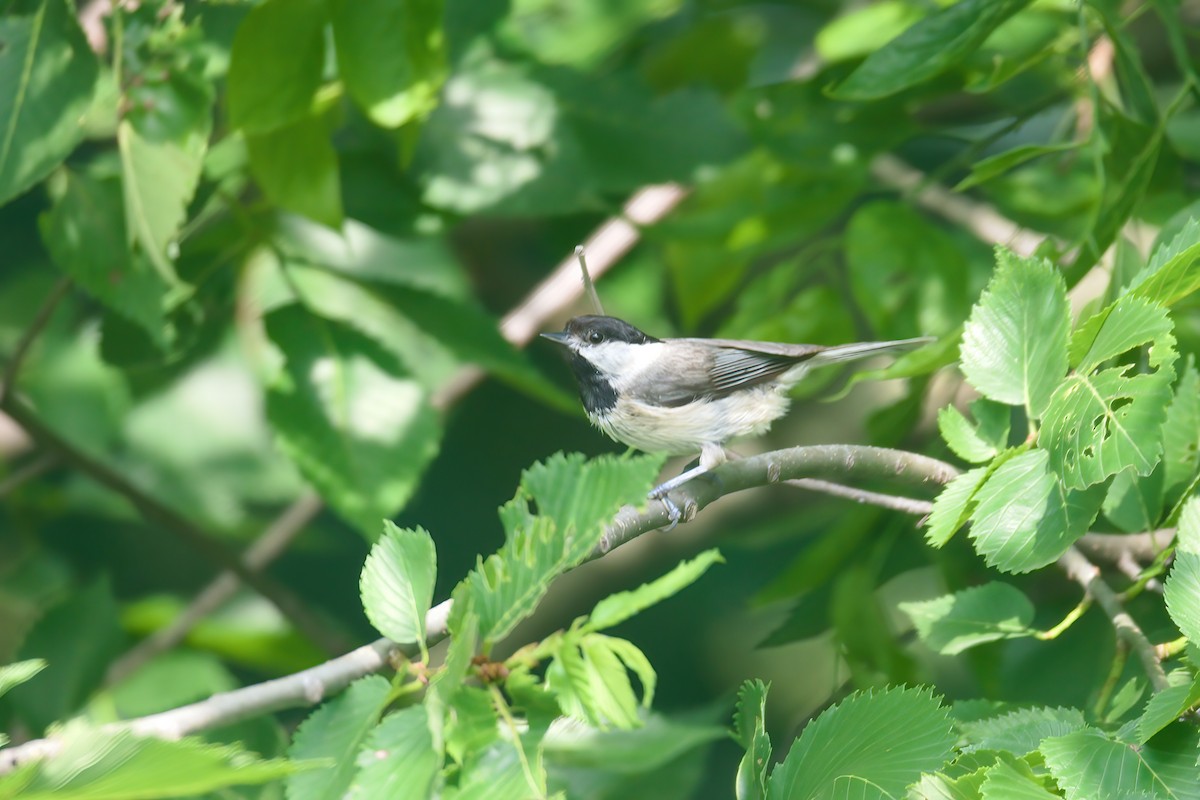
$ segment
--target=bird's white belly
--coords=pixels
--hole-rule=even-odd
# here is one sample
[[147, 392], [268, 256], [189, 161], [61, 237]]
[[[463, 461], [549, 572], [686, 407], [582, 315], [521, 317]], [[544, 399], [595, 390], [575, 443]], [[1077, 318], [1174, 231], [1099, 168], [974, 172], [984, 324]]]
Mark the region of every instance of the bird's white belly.
[[788, 410], [789, 398], [771, 388], [763, 387], [753, 391], [743, 391], [728, 397], [676, 407], [661, 407], [621, 398], [612, 410], [592, 417], [593, 423], [613, 439], [647, 452], [664, 452], [681, 455], [698, 453], [704, 444], [722, 444], [736, 437], [760, 435], [768, 430], [772, 422]]

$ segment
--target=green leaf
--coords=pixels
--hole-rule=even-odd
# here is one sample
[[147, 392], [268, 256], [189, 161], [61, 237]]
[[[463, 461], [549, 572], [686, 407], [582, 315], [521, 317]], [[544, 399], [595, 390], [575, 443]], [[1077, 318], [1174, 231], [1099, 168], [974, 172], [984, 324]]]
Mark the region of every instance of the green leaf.
[[848, 10], [825, 25], [817, 34], [814, 41], [816, 50], [824, 62], [831, 63], [867, 56], [880, 49], [910, 26], [922, 19], [923, 15], [919, 8], [900, 0], [885, 0], [880, 2]]
[[927, 524], [926, 540], [932, 547], [943, 547], [971, 515], [971, 504], [980, 488], [993, 471], [993, 467], [985, 466], [975, 468], [957, 476], [947, 484], [935, 499]]
[[615, 593], [600, 601], [590, 613], [584, 626], [586, 630], [599, 631], [615, 626], [646, 609], [676, 594], [699, 579], [712, 564], [725, 562], [718, 549], [709, 549], [691, 560], [682, 562], [667, 574], [634, 590]]
[[339, 696], [327, 702], [311, 714], [297, 729], [287, 755], [293, 759], [332, 758], [332, 767], [291, 776], [286, 785], [288, 800], [323, 800], [330, 797], [343, 797], [356, 773], [356, 758], [363, 744], [375, 728], [381, 714], [389, 701], [390, 687], [388, 680], [378, 676], [367, 676], [354, 682]]
[[859, 692], [828, 709], [806, 726], [783, 762], [775, 768], [769, 782], [768, 796], [774, 800], [804, 797], [834, 797], [850, 791], [857, 798], [882, 798], [899, 795], [924, 772], [938, 770], [951, 755], [955, 739], [948, 713], [927, 689], [892, 688], [877, 692]]
[[1163, 510], [1163, 470], [1160, 463], [1148, 476], [1138, 477], [1132, 469], [1127, 469], [1114, 476], [1108, 488], [1102, 507], [1103, 515], [1121, 530], [1127, 532], [1137, 532], [1150, 530], [1156, 527]]
[[[464, 770], [458, 786], [458, 792], [453, 795], [453, 800], [524, 800], [544, 794], [541, 786], [536, 793], [528, 783], [517, 748], [511, 742], [502, 741], [475, 755]], [[544, 770], [535, 765], [534, 770], [544, 778]]]
[[1200, 702], [1200, 678], [1195, 678], [1186, 672], [1184, 682], [1170, 686], [1151, 695], [1137, 723], [1135, 740], [1137, 744], [1144, 744], [1149, 741], [1158, 733], [1177, 720]]
[[1149, 744], [1137, 746], [1114, 741], [1098, 730], [1086, 728], [1070, 734], [1045, 740], [1040, 748], [1048, 768], [1068, 798], [1094, 800], [1128, 800], [1135, 797], [1167, 797], [1176, 800], [1194, 800], [1200, 797], [1200, 783], [1196, 779], [1196, 734], [1194, 730], [1181, 730], [1171, 737], [1164, 736]]
[[636, 674], [643, 687], [642, 707], [648, 708], [652, 701], [656, 679], [655, 672], [640, 650], [627, 641], [592, 632], [576, 629], [566, 633], [560, 641], [546, 672], [546, 687], [557, 699], [563, 713], [604, 730], [609, 728], [628, 729], [641, 725], [639, 703], [629, 675], [630, 669]]
[[333, 7], [332, 22], [339, 72], [351, 96], [378, 126], [394, 128], [422, 118], [436, 107], [440, 88], [448, 72], [442, 26], [443, 0], [339, 0]]
[[980, 720], [958, 723], [967, 741], [966, 751], [992, 750], [1009, 752], [1022, 757], [1038, 749], [1044, 739], [1068, 734], [1085, 728], [1085, 721], [1082, 713], [1078, 709], [1039, 707], [1018, 710]]
[[1200, 494], [1188, 500], [1181, 511], [1178, 522], [1174, 562], [1170, 573], [1164, 584], [1164, 597], [1169, 614], [1182, 633], [1192, 642], [1200, 642]]
[[515, 0], [511, 14], [503, 22], [500, 29], [501, 40], [533, 55], [538, 61], [551, 64], [568, 64], [584, 70], [595, 70], [618, 45], [655, 20], [671, 16], [682, 4], [682, 0], [558, 0]]
[[46, 668], [47, 662], [43, 659], [35, 658], [0, 666], [0, 698], [13, 688], [29, 680]]
[[330, 138], [329, 125], [321, 115], [305, 115], [261, 133], [246, 134], [251, 173], [267, 198], [278, 207], [301, 215], [332, 228], [338, 228], [344, 220], [338, 158]]
[[1200, 463], [1200, 374], [1195, 367], [1193, 357], [1189, 354], [1183, 368], [1172, 400], [1166, 411], [1165, 420], [1162, 427], [1163, 449], [1162, 457], [1164, 490], [1167, 502], [1174, 503], [1195, 474]]
[[36, 657], [46, 660], [47, 666], [35, 679], [14, 688], [6, 695], [6, 704], [10, 704], [31, 731], [40, 732], [52, 723], [65, 719], [80, 708], [100, 686], [111, 659], [117, 654], [124, 637], [119, 625], [118, 610], [108, 578], [100, 577], [83, 587], [75, 590], [65, 601], [50, 608], [26, 636], [18, 654], [25, 659]]
[[972, 403], [972, 414], [979, 421], [973, 425], [955, 406], [946, 406], [938, 412], [938, 427], [943, 437], [955, 454], [967, 461], [977, 463], [988, 461], [1007, 446], [1011, 413], [1007, 406], [981, 398]]
[[955, 4], [938, 9], [868, 56], [860, 66], [829, 93], [838, 100], [870, 100], [888, 96], [931, 79], [962, 61], [979, 47], [995, 28], [1027, 5], [1030, 0], [963, 0]]
[[1070, 365], [1079, 373], [1093, 373], [1103, 362], [1116, 358], [1141, 345], [1162, 340], [1171, 334], [1172, 324], [1164, 308], [1141, 298], [1126, 296], [1089, 318], [1072, 335], [1070, 345]]
[[1030, 627], [1034, 612], [1033, 604], [1024, 593], [1009, 584], [992, 582], [926, 601], [900, 603], [898, 607], [912, 619], [920, 637], [929, 647], [943, 654], [953, 655], [983, 643], [1003, 639], [1027, 637], [1036, 633]]
[[1072, 142], [1051, 145], [1029, 144], [1016, 147], [1012, 149], [980, 160], [971, 165], [971, 173], [956, 185], [955, 190], [960, 192], [986, 182], [1007, 172], [1022, 164], [1045, 155], [1059, 152], [1072, 151], [1080, 146]]
[[1102, 485], [1083, 491], [1066, 490], [1048, 467], [1049, 457], [1044, 450], [1034, 450], [1012, 458], [996, 470], [976, 493], [970, 535], [976, 550], [993, 568], [1012, 573], [1027, 572], [1053, 562], [1086, 532], [1098, 514], [1104, 494]]
[[425, 618], [431, 606], [436, 572], [436, 552], [433, 539], [423, 528], [399, 529], [389, 521], [384, 521], [384, 535], [373, 546], [361, 572], [360, 589], [364, 610], [376, 630], [396, 643], [425, 643]]
[[728, 736], [727, 730], [719, 726], [677, 721], [651, 714], [642, 727], [630, 730], [601, 731], [573, 718], [560, 718], [551, 726], [542, 742], [542, 751], [549, 768], [596, 769], [623, 775], [643, 773], [663, 767], [689, 751]]
[[205, 114], [200, 127], [193, 129], [180, 140], [154, 140], [144, 137], [129, 120], [118, 124], [117, 137], [121, 158], [128, 241], [143, 252], [166, 282], [175, 283], [174, 251], [178, 248], [175, 238], [186, 217], [188, 205], [195, 193], [201, 174], [212, 117]]
[[984, 396], [999, 402], [1024, 406], [1034, 417], [1040, 417], [1052, 393], [1067, 369], [1069, 311], [1064, 280], [1049, 261], [1020, 258], [1006, 250], [997, 249], [997, 270], [965, 326], [961, 351], [963, 373]]
[[327, 21], [327, 4], [322, 0], [266, 0], [249, 11], [239, 26], [233, 41], [227, 78], [230, 124], [249, 133], [264, 133], [296, 121], [307, 115], [320, 85], [325, 59], [325, 29]]
[[380, 521], [397, 513], [414, 491], [425, 468], [437, 452], [440, 435], [438, 420], [419, 384], [373, 342], [340, 325], [311, 315], [295, 304], [273, 312], [266, 317], [267, 334], [286, 359], [285, 368], [268, 389], [267, 416], [279, 436], [279, 445], [341, 515], [373, 539], [378, 534]]
[[[523, 471], [521, 482], [522, 491], [535, 502], [539, 515], [553, 517], [561, 531], [581, 533], [605, 528], [618, 509], [625, 505], [645, 506], [645, 493], [653, 487], [664, 460], [662, 456], [648, 455], [630, 457], [604, 456], [588, 460], [581, 454], [557, 454]], [[571, 543], [573, 551], [587, 555], [581, 543]]]
[[[128, 730], [112, 731], [73, 721], [59, 734], [63, 749], [54, 757], [37, 762], [16, 793], [24, 800], [51, 800], [115, 798], [145, 799], [196, 796], [238, 785], [261, 784], [287, 776], [296, 776], [320, 764], [291, 762], [279, 759], [264, 760], [236, 745], [214, 745], [192, 737], [174, 741], [136, 736]], [[0, 779], [0, 797], [13, 797]]]
[[430, 797], [435, 778], [441, 767], [441, 757], [435, 746], [428, 711], [424, 705], [415, 705], [387, 715], [371, 733], [357, 759], [358, 772], [349, 787], [349, 797], [388, 798], [394, 800], [425, 800]]
[[39, 223], [42, 239], [53, 260], [79, 286], [101, 303], [137, 325], [160, 347], [168, 343], [164, 305], [169, 286], [145, 259], [131, 254], [125, 238], [126, 224], [124, 215], [121, 183], [115, 178], [97, 179], [67, 171], [65, 175], [65, 189], [52, 208], [41, 216]]
[[942, 772], [923, 774], [919, 781], [909, 786], [905, 796], [906, 800], [979, 800], [979, 788], [984, 780], [986, 768], [981, 768], [954, 778]]
[[[1174, 377], [1174, 339], [1157, 320], [1165, 319], [1162, 309], [1147, 309], [1141, 300], [1128, 303], [1118, 300], [1089, 347], [1078, 347], [1079, 352], [1086, 351], [1078, 371], [1072, 373], [1058, 386], [1046, 410], [1044, 425], [1039, 434], [1039, 445], [1048, 451], [1052, 467], [1068, 488], [1081, 489], [1096, 484], [1129, 467], [1139, 475], [1148, 475], [1158, 462], [1162, 447], [1161, 431]], [[1132, 364], [1091, 371], [1101, 362], [1125, 350], [1138, 335], [1129, 333], [1131, 320], [1147, 327], [1146, 335], [1156, 335], [1149, 352], [1149, 366], [1155, 371], [1131, 374]], [[1093, 329], [1090, 321], [1076, 335], [1089, 336]], [[1111, 326], [1116, 332], [1109, 338], [1104, 333]]]
[[1191, 217], [1184, 227], [1169, 243], [1162, 245], [1155, 250], [1144, 270], [1137, 274], [1125, 291], [1132, 295], [1145, 298], [1155, 303], [1168, 306], [1186, 297], [1200, 288], [1200, 270], [1195, 265], [1200, 256], [1200, 220]]
[[453, 695], [453, 699], [449, 704], [444, 733], [446, 753], [460, 764], [464, 764], [502, 738], [501, 729], [498, 724], [499, 718], [489, 689], [476, 686], [465, 685]]
[[744, 681], [739, 690], [734, 716], [734, 734], [742, 748], [746, 751], [739, 765], [735, 784], [737, 800], [764, 800], [767, 796], [767, 772], [771, 762], [772, 748], [770, 739], [765, 729], [766, 697], [770, 685], [756, 679]]
[[98, 73], [97, 61], [78, 24], [72, 6], [65, 0], [42, 0], [32, 14], [24, 15], [9, 7], [0, 19], [0, 39], [5, 45], [0, 51], [0, 204], [6, 203], [46, 177], [74, 148], [84, 135], [82, 120], [91, 102]]
[[985, 779], [980, 789], [981, 800], [1055, 800], [1060, 796], [1049, 791], [1036, 781], [1033, 776], [1021, 771], [1016, 767], [1003, 760], [987, 771]]

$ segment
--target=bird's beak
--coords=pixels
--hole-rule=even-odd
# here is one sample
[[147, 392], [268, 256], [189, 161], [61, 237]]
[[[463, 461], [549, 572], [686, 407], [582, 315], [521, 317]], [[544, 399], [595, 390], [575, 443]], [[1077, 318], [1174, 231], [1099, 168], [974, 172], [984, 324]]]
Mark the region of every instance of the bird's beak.
[[564, 332], [555, 332], [553, 333], [541, 333], [540, 336], [563, 346], [568, 346], [568, 334]]

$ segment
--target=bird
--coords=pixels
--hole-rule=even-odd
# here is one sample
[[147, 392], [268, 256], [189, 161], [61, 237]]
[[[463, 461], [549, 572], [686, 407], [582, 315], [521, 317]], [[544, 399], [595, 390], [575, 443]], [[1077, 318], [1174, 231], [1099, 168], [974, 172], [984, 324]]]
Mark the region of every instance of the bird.
[[672, 490], [712, 470], [727, 460], [726, 446], [731, 439], [761, 435], [790, 408], [789, 390], [813, 367], [851, 361], [878, 354], [900, 352], [934, 341], [929, 337], [828, 346], [744, 340], [700, 338], [655, 338], [617, 317], [584, 314], [570, 319], [561, 332], [540, 334], [565, 350], [588, 419], [611, 439], [644, 452], [699, 456], [696, 466], [658, 485], [647, 495], [664, 503], [673, 529], [680, 517], [679, 507], [667, 497]]

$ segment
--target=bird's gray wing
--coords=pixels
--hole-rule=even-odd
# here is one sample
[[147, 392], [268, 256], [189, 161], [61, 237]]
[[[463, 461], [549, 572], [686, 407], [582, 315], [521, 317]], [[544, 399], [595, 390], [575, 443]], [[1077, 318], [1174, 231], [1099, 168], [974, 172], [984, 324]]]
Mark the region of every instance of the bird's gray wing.
[[814, 345], [793, 345], [780, 343], [711, 339], [673, 339], [670, 343], [691, 345], [696, 348], [696, 356], [686, 360], [689, 365], [683, 374], [663, 375], [659, 385], [672, 387], [657, 399], [661, 405], [681, 405], [696, 399], [724, 397], [740, 389], [766, 382], [822, 351], [822, 347]]

